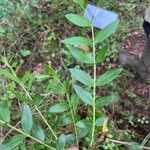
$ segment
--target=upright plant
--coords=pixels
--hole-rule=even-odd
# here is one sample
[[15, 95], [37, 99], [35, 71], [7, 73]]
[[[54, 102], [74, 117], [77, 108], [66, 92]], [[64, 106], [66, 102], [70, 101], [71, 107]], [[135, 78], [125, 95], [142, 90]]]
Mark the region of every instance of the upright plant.
[[[90, 118], [92, 121], [91, 133], [90, 131], [91, 137], [90, 146], [92, 146], [95, 140], [95, 136], [96, 120], [98, 119], [96, 115], [96, 110], [112, 101], [112, 97], [111, 96], [106, 101], [106, 97], [101, 97], [96, 94], [96, 88], [104, 86], [108, 84], [113, 80], [118, 77], [122, 70], [122, 68], [118, 68], [116, 69], [110, 70], [98, 77], [97, 76], [97, 64], [103, 62], [105, 58], [107, 50], [107, 48], [103, 47], [99, 50], [97, 50], [96, 46], [100, 43], [107, 39], [112, 33], [114, 33], [117, 28], [119, 21], [120, 20], [117, 20], [108, 25], [107, 27], [99, 31], [95, 34], [95, 31], [92, 22], [91, 22], [85, 17], [80, 15], [74, 14], [67, 14], [66, 17], [69, 21], [78, 26], [86, 28], [86, 27], [90, 27], [92, 35], [91, 39], [85, 37], [79, 36], [67, 38], [62, 41], [62, 42], [68, 46], [70, 52], [79, 62], [94, 66], [93, 67], [93, 77], [86, 72], [82, 70], [75, 68], [73, 68], [69, 69], [69, 70], [71, 74], [72, 78], [80, 82], [81, 84], [82, 85], [77, 84], [73, 84], [73, 87], [76, 93], [84, 104], [89, 107], [90, 111], [92, 105], [92, 119]], [[75, 47], [80, 47], [81, 45], [84, 46], [88, 46], [92, 47], [92, 52], [85, 52]], [[106, 118], [103, 125], [107, 123]], [[79, 123], [76, 124], [79, 125]], [[85, 119], [84, 122], [85, 124]]]

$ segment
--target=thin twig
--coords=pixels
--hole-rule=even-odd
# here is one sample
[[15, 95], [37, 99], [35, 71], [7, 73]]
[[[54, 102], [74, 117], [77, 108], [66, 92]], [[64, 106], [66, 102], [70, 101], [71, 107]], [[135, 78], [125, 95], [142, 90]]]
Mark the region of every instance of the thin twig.
[[150, 132], [144, 139], [141, 145], [142, 146], [144, 146], [147, 142], [149, 138], [150, 140]]
[[[132, 145], [132, 143], [126, 142], [115, 140], [109, 139], [111, 142], [123, 145], [130, 146]], [[150, 147], [141, 146], [139, 147], [145, 150], [150, 150]]]

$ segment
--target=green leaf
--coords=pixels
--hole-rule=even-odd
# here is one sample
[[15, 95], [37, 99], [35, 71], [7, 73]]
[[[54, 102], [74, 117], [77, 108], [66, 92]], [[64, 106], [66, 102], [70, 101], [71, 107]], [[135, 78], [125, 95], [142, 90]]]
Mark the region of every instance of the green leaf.
[[95, 42], [96, 44], [101, 42], [108, 38], [111, 34], [115, 32], [118, 26], [119, 22], [119, 20], [117, 20], [115, 21], [110, 24], [105, 28], [98, 32], [98, 33], [95, 38]]
[[103, 125], [105, 121], [105, 117], [101, 117], [97, 119], [96, 122], [96, 126], [103, 126]]
[[89, 92], [85, 90], [81, 87], [77, 85], [74, 85], [74, 88], [77, 94], [80, 98], [81, 100], [87, 104], [93, 105], [92, 104], [92, 96]]
[[25, 132], [28, 133], [31, 131], [33, 123], [32, 114], [30, 107], [28, 105], [24, 105], [23, 108], [22, 116], [21, 121], [22, 127]]
[[91, 45], [92, 44], [91, 40], [84, 37], [79, 36], [77, 37], [73, 37], [64, 39], [62, 42], [63, 43], [69, 45]]
[[22, 143], [23, 143], [23, 141], [25, 138], [26, 137], [20, 134], [19, 134], [17, 135], [16, 135], [10, 138], [7, 142], [0, 144], [0, 150], [13, 150], [19, 145]]
[[56, 143], [56, 150], [64, 150], [65, 148], [66, 142], [66, 138], [64, 134], [61, 134], [57, 140]]
[[10, 68], [9, 62], [7, 58], [8, 57], [2, 57], [2, 61], [6, 66]]
[[91, 26], [91, 24], [89, 20], [85, 17], [80, 15], [74, 14], [67, 14], [65, 17], [71, 22], [78, 26], [83, 27], [87, 27]]
[[70, 81], [68, 80], [66, 80], [64, 84], [65, 88], [65, 92], [68, 93], [70, 93]]
[[27, 71], [27, 73], [26, 71], [21, 79], [20, 79], [22, 84], [24, 84], [29, 80], [31, 75], [29, 71]]
[[45, 139], [45, 135], [43, 129], [38, 125], [34, 123], [33, 122], [32, 131], [32, 132], [35, 138], [37, 138], [39, 140], [44, 141]]
[[53, 79], [54, 80], [50, 80], [47, 86], [46, 90], [47, 92], [51, 89], [55, 92], [59, 94], [64, 94], [65, 90], [63, 86], [59, 83], [58, 82], [57, 80]]
[[103, 47], [97, 52], [96, 57], [96, 63], [100, 63], [104, 61], [107, 53], [108, 47], [109, 46], [105, 46]]
[[113, 95], [111, 96], [107, 96], [101, 97], [96, 100], [96, 107], [103, 107], [109, 104], [117, 99], [119, 97], [117, 95]]
[[33, 83], [35, 80], [35, 76], [36, 75], [32, 74], [31, 73], [30, 80], [29, 79], [27, 85], [28, 91], [30, 91], [33, 85]]
[[141, 146], [137, 143], [133, 142], [130, 147], [130, 150], [143, 150], [139, 147]]
[[3, 72], [2, 72], [5, 77], [9, 79], [14, 81], [19, 84], [20, 82], [20, 80], [13, 74], [9, 71], [5, 69], [5, 71], [3, 68]]
[[93, 85], [93, 80], [90, 75], [83, 71], [78, 69], [69, 69], [70, 72], [73, 77], [77, 80], [86, 85], [91, 86]]
[[63, 125], [68, 125], [72, 124], [72, 119], [70, 115], [71, 114], [68, 114], [64, 113], [64, 114], [60, 116], [61, 121]]
[[4, 28], [0, 26], [0, 33], [5, 33], [5, 29]]
[[4, 122], [9, 122], [10, 120], [10, 114], [9, 107], [4, 105], [0, 104], [0, 120], [2, 120]]
[[83, 9], [85, 9], [87, 4], [87, 0], [73, 0]]
[[4, 36], [5, 30], [4, 28], [0, 26], [0, 37]]
[[35, 94], [33, 98], [34, 103], [36, 106], [40, 105], [43, 99], [41, 95], [38, 93], [39, 94]]
[[92, 122], [90, 120], [84, 119], [85, 120], [80, 120], [80, 121], [76, 123], [76, 125], [79, 129], [78, 130], [78, 136], [81, 138], [85, 137], [89, 132], [92, 127]]
[[75, 93], [74, 92], [71, 96], [71, 104], [74, 108], [75, 107], [77, 106], [79, 102], [79, 98], [77, 94]]
[[98, 86], [103, 86], [111, 82], [116, 78], [117, 78], [122, 71], [124, 69], [120, 68], [118, 68], [116, 69], [110, 70], [105, 73], [98, 78], [96, 84]]
[[34, 101], [33, 101], [26, 97], [26, 95], [20, 92], [16, 92], [14, 93], [18, 100], [24, 102], [28, 104], [30, 104], [34, 105], [35, 104]]
[[49, 109], [49, 112], [54, 113], [61, 113], [69, 109], [69, 108], [68, 104], [64, 102], [59, 102], [61, 103], [58, 103], [53, 106]]
[[79, 61], [83, 63], [92, 64], [93, 62], [93, 57], [91, 52], [86, 52], [82, 50], [80, 50], [77, 48], [73, 47], [69, 47], [69, 50], [72, 55]]
[[78, 122], [76, 124], [77, 127], [85, 129], [90, 129], [92, 126], [92, 122], [90, 120], [84, 119], [82, 120], [81, 120]]
[[49, 75], [41, 74], [36, 74], [35, 77], [37, 80], [38, 81], [40, 82], [41, 81], [47, 80], [50, 76]]
[[57, 72], [58, 71], [56, 71], [52, 68], [53, 67], [47, 64], [45, 65], [45, 69], [48, 75], [51, 76], [52, 76], [59, 79]]
[[[70, 144], [70, 143], [74, 143], [75, 142], [75, 135], [74, 134], [68, 134], [68, 135], [62, 134], [61, 137], [58, 139], [60, 143], [61, 142], [63, 148], [64, 144]], [[56, 150], [61, 150], [61, 149], [59, 149], [59, 146], [57, 145], [58, 144], [58, 140], [56, 144]], [[61, 138], [61, 139], [60, 139]]]
[[32, 54], [30, 50], [27, 50], [25, 49], [21, 51], [21, 55], [24, 57], [26, 57]]

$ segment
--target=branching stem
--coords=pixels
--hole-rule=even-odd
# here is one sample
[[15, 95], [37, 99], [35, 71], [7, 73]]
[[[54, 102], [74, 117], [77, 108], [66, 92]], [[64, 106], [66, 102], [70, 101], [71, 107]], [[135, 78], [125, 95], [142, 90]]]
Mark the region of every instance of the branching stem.
[[[19, 82], [18, 84], [20, 85], [26, 94], [28, 98], [32, 101], [33, 101], [33, 100], [29, 93], [26, 89], [24, 85], [22, 84], [20, 80], [17, 76], [13, 69], [12, 68], [9, 64], [5, 64], [8, 66], [6, 67], [10, 67], [9, 68], [13, 74], [17, 79]], [[55, 138], [56, 140], [57, 138], [57, 137], [55, 133], [52, 128], [47, 121], [40, 111], [36, 105], [35, 108], [45, 123], [48, 127], [51, 132]]]
[[1, 124], [5, 124], [10, 128], [25, 136], [28, 137], [33, 140], [37, 142], [38, 143], [42, 144], [43, 145], [51, 150], [56, 150], [54, 148], [41, 141], [26, 133], [19, 129], [18, 129], [15, 127], [7, 123], [7, 124], [1, 120], [0, 121]]

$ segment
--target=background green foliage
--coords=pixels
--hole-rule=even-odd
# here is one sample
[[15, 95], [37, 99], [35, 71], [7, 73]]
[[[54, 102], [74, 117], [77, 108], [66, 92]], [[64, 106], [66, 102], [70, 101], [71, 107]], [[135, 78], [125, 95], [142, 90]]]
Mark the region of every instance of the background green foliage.
[[[75, 138], [72, 132], [72, 119], [70, 115], [68, 103], [62, 101], [66, 98], [65, 94], [70, 88], [69, 84], [77, 83], [75, 80], [71, 80], [71, 83], [68, 83], [70, 76], [68, 68], [72, 68], [76, 65], [76, 70], [70, 70], [74, 78], [89, 86], [82, 90], [89, 90], [90, 85], [88, 80], [81, 79], [77, 76], [79, 69], [84, 69], [87, 64], [92, 62], [91, 54], [83, 51], [77, 50], [78, 54], [74, 52], [74, 48], [70, 47], [69, 51], [61, 42], [64, 38], [76, 35], [87, 37], [91, 37], [90, 29], [79, 28], [64, 19], [66, 14], [70, 13], [76, 13], [83, 16], [82, 9], [85, 7], [83, 2], [80, 9], [73, 1], [65, 0], [67, 1], [57, 0], [49, 1], [43, 0], [22, 0], [18, 1], [6, 0], [0, 0], [0, 54], [8, 59], [1, 61], [0, 68], [0, 117], [2, 121], [7, 122], [18, 128], [22, 127], [25, 133], [29, 133], [41, 141], [46, 141], [46, 144], [52, 143], [52, 146], [58, 145], [58, 149], [66, 145], [68, 147], [75, 143]], [[120, 23], [118, 32], [104, 42], [99, 45], [99, 49], [103, 49], [104, 54], [99, 54], [98, 60], [102, 59], [103, 63], [97, 69], [105, 67], [100, 74], [104, 73], [109, 68], [113, 68], [113, 63], [117, 62], [118, 52], [121, 48], [120, 42], [135, 30], [141, 30], [142, 26], [144, 10], [148, 5], [148, 1], [141, 2], [140, 0], [124, 0], [120, 2], [113, 0], [109, 1], [103, 0], [95, 0], [92, 2], [99, 6], [119, 12], [120, 18]], [[113, 118], [112, 122], [108, 124], [109, 132], [108, 139], [100, 147], [104, 149], [126, 149], [111, 142], [110, 139], [116, 139], [130, 142], [135, 141], [141, 143], [144, 137], [139, 136], [136, 132], [129, 128], [132, 124], [135, 128], [139, 124], [145, 127], [146, 131], [149, 121], [149, 117], [140, 115], [135, 119], [134, 112], [129, 112], [120, 110], [120, 106], [122, 101], [121, 97], [119, 102], [112, 103], [111, 106], [103, 108], [102, 112], [96, 111], [96, 131], [102, 128], [105, 119], [110, 116], [109, 110], [118, 111], [121, 115], [120, 117], [124, 116], [126, 123], [121, 131], [115, 124], [120, 124], [123, 119]], [[96, 104], [101, 108], [115, 99], [119, 99], [120, 93], [127, 93], [128, 97], [125, 103], [142, 103], [130, 87], [132, 77], [128, 78], [129, 73], [125, 72], [122, 76], [121, 80], [117, 80], [106, 87], [100, 88], [103, 90], [101, 100], [105, 102]], [[71, 105], [76, 113], [75, 118], [80, 137], [84, 143], [90, 143], [90, 136], [87, 136], [91, 128], [91, 118], [89, 117], [91, 113], [91, 108], [80, 104], [80, 100], [75, 92], [71, 96]], [[21, 134], [17, 134], [13, 131], [9, 132], [10, 128], [4, 126], [2, 128], [2, 141], [5, 141], [6, 143], [1, 144], [1, 149], [12, 149], [19, 145], [19, 149], [35, 149], [39, 147], [40, 150], [45, 148], [37, 142], [27, 140], [26, 145], [23, 142], [26, 137]], [[34, 108], [35, 106], [39, 107], [43, 115], [48, 121], [59, 137], [56, 143], [52, 140], [52, 135], [42, 119]], [[47, 64], [42, 66], [43, 72], [38, 75], [33, 74], [34, 68], [38, 63]], [[117, 85], [123, 80], [128, 88], [124, 91]], [[26, 92], [18, 84], [23, 84], [30, 94], [32, 98], [26, 97]], [[81, 91], [81, 85], [75, 85], [74, 89]], [[11, 69], [13, 69], [17, 75], [20, 81], [12, 74]], [[90, 103], [89, 99], [82, 98], [83, 102]], [[131, 147], [138, 148], [137, 143]], [[102, 55], [106, 57], [105, 61], [101, 56]], [[63, 87], [59, 80], [63, 81]], [[102, 86], [105, 83], [97, 83]], [[107, 56], [104, 55], [107, 49]], [[21, 125], [19, 119], [22, 118]], [[66, 134], [64, 130], [69, 131]], [[24, 105], [25, 102], [29, 105]], [[32, 128], [28, 124], [32, 125]], [[79, 65], [77, 64], [83, 62]], [[52, 65], [54, 69], [50, 66]]]

